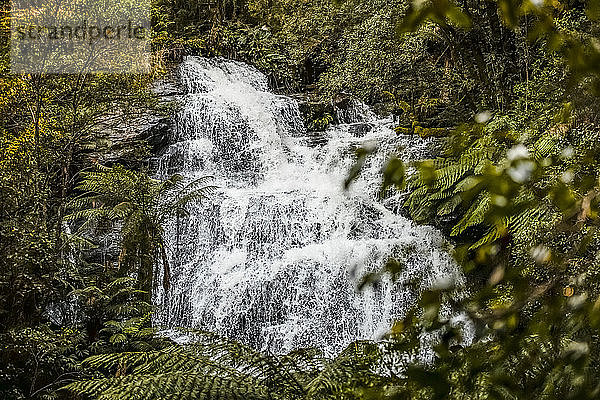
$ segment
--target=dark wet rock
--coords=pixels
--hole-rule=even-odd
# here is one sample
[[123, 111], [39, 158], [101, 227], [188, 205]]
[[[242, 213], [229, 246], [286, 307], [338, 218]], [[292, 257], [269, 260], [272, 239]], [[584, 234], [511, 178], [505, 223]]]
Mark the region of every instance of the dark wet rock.
[[356, 137], [363, 137], [369, 132], [373, 129], [373, 124], [367, 123], [356, 123], [349, 125], [348, 129], [351, 134]]
[[184, 95], [184, 90], [177, 82], [173, 72], [155, 83], [151, 90], [156, 97], [156, 101], [151, 105], [145, 106], [129, 114], [116, 112], [106, 115], [97, 122], [96, 135], [96, 141], [87, 145], [87, 149], [83, 151], [88, 162], [98, 162], [105, 165], [121, 164], [129, 168], [137, 168], [142, 165], [149, 156], [159, 153], [169, 145], [174, 125], [174, 110], [177, 106], [180, 98]]
[[327, 115], [333, 116], [334, 113], [333, 104], [319, 101], [307, 95], [292, 95], [292, 97], [298, 101], [299, 110], [303, 118], [304, 123], [307, 130], [311, 130], [313, 121], [317, 119], [321, 119]]

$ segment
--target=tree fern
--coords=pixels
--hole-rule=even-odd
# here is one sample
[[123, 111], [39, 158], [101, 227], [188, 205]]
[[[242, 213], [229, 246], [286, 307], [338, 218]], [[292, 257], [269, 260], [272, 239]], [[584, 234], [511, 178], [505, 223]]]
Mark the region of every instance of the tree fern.
[[485, 216], [490, 204], [490, 196], [488, 192], [484, 191], [475, 199], [460, 220], [453, 226], [451, 233], [452, 236], [458, 236], [470, 227], [484, 223]]
[[361, 388], [372, 386], [382, 385], [385, 380], [388, 384], [392, 379], [379, 375], [375, 371], [380, 364], [382, 354], [380, 348], [377, 344], [370, 342], [356, 342], [351, 344], [334, 359], [327, 363], [317, 376], [307, 385], [306, 399], [328, 399], [351, 398], [360, 398], [359, 393]]
[[469, 249], [472, 250], [476, 249], [484, 245], [492, 242], [506, 234], [508, 226], [508, 222], [507, 218], [500, 218], [478, 241], [471, 245]]
[[439, 207], [437, 213], [438, 216], [444, 216], [449, 214], [453, 212], [462, 202], [463, 201], [460, 195], [458, 195], [454, 194]]
[[84, 236], [99, 230], [109, 230], [119, 226], [121, 252], [118, 262], [122, 274], [135, 273], [138, 277], [138, 287], [146, 293], [145, 301], [149, 299], [153, 283], [153, 266], [160, 261], [163, 267], [163, 286], [168, 287], [170, 274], [163, 235], [163, 225], [172, 216], [185, 214], [188, 204], [206, 199], [217, 188], [208, 184], [210, 177], [205, 177], [186, 183], [182, 176], [174, 175], [162, 181], [151, 178], [145, 171], [132, 171], [119, 166], [111, 168], [100, 165], [96, 165], [94, 170], [82, 173], [82, 179], [76, 189], [84, 193], [71, 201], [69, 205], [72, 212], [64, 219], [79, 223], [78, 236]]
[[[507, 151], [511, 142], [502, 140], [504, 134], [497, 130], [512, 121], [500, 118], [501, 123], [492, 122], [485, 128], [475, 126], [459, 129], [455, 135], [447, 139], [445, 147], [440, 156], [436, 159], [420, 161], [414, 165], [414, 172], [407, 178], [406, 189], [408, 193], [405, 202], [405, 206], [415, 221], [429, 222], [439, 217], [453, 222], [449, 234], [455, 237], [477, 232], [484, 232], [470, 247], [474, 249], [491, 242], [506, 234], [525, 240], [552, 220], [553, 211], [547, 207], [545, 199], [534, 201], [535, 195], [530, 187], [528, 194], [510, 194], [517, 197], [517, 208], [508, 218], [497, 218], [493, 221], [486, 218], [493, 209], [491, 193], [499, 188], [482, 186], [481, 182], [499, 181], [495, 171], [499, 166], [518, 161], [507, 159]], [[550, 157], [559, 157], [561, 138], [565, 131], [559, 127], [544, 132], [531, 138], [532, 159], [538, 161]], [[548, 169], [546, 178], [541, 178], [540, 182], [547, 185], [562, 171]], [[469, 230], [476, 227], [481, 228], [477, 231]]]
[[129, 399], [204, 399], [208, 400], [225, 399], [237, 400], [254, 399], [259, 400], [272, 398], [265, 387], [258, 385], [249, 378], [241, 380], [215, 375], [186, 371], [178, 371], [165, 374], [133, 375], [77, 382], [69, 385], [64, 389], [79, 395], [84, 395], [90, 398], [106, 400]]
[[189, 331], [195, 341], [187, 345], [169, 346], [159, 350], [102, 354], [87, 358], [82, 365], [84, 370], [100, 372], [103, 376], [79, 381], [66, 385], [63, 390], [88, 398], [107, 399], [256, 399], [323, 399], [356, 398], [352, 391], [375, 384], [389, 382], [391, 378], [380, 375], [375, 371], [381, 366], [381, 355], [380, 346], [371, 342], [357, 342], [350, 345], [334, 359], [326, 358], [317, 349], [300, 349], [286, 355], [274, 356], [260, 352], [237, 342], [207, 332]]

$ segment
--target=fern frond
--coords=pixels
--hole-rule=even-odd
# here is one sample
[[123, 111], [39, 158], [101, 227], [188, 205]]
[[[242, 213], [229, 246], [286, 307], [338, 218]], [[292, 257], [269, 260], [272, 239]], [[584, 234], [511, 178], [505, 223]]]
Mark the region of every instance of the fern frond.
[[438, 208], [437, 215], [439, 216], [443, 216], [447, 215], [451, 213], [462, 203], [462, 199], [460, 195], [454, 195], [447, 200], [439, 207]]
[[470, 227], [484, 223], [485, 215], [490, 206], [490, 196], [487, 191], [483, 191], [478, 196], [457, 224], [456, 223], [451, 231], [451, 236], [458, 236]]
[[148, 399], [199, 399], [214, 400], [218, 399], [227, 400], [262, 400], [271, 398], [266, 387], [254, 383], [251, 378], [240, 380], [232, 379], [225, 377], [195, 372], [183, 371], [164, 374], [132, 375], [118, 377], [76, 382], [69, 385], [63, 389], [79, 395], [86, 395], [101, 400], [136, 400], [141, 398]]
[[476, 243], [469, 247], [470, 250], [474, 250], [486, 244], [491, 243], [499, 238], [505, 234], [508, 226], [508, 222], [507, 218], [502, 218], [499, 222], [493, 225], [483, 237], [479, 239]]

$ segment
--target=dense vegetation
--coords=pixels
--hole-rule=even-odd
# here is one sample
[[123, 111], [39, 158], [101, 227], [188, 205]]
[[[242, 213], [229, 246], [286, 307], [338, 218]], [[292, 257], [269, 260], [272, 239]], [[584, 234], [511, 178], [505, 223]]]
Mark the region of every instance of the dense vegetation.
[[[7, 42], [3, 40], [0, 79], [0, 398], [253, 398], [533, 399], [600, 398], [600, 319], [598, 206], [600, 199], [598, 121], [600, 86], [600, 2], [568, 0], [529, 1], [439, 0], [410, 3], [406, 1], [229, 0], [216, 3], [181, 0], [154, 4], [153, 71], [149, 74], [10, 75]], [[386, 344], [354, 343], [332, 360], [316, 349], [301, 349], [288, 355], [270, 356], [205, 332], [189, 332], [197, 338], [194, 345], [180, 346], [155, 334], [151, 321], [151, 292], [157, 283], [152, 275], [156, 265], [169, 277], [161, 231], [165, 218], [185, 212], [188, 201], [199, 201], [212, 190], [203, 180], [184, 187], [177, 175], [161, 182], [151, 178], [145, 164], [148, 148], [142, 143], [129, 154], [131, 168], [99, 166], [95, 160], [106, 151], [106, 131], [159, 106], [147, 87], [185, 54], [221, 55], [250, 62], [266, 73], [275, 88], [283, 92], [300, 91], [324, 105], [355, 97], [396, 118], [398, 134], [438, 138], [443, 148], [437, 158], [407, 165], [392, 156], [383, 173], [382, 201], [399, 190], [407, 193], [403, 207], [415, 221], [437, 225], [455, 244], [455, 255], [470, 282], [470, 292], [457, 297], [452, 282], [423, 293], [418, 307], [391, 327]], [[477, 328], [475, 343], [460, 347], [460, 333], [440, 312], [444, 303], [467, 315]], [[423, 331], [434, 331], [439, 338], [434, 364], [399, 361], [419, 348]], [[116, 233], [118, 248], [113, 258], [100, 259], [94, 249], [105, 236]], [[313, 116], [313, 127], [323, 128], [333, 120], [326, 106]], [[391, 258], [381, 271], [395, 276], [403, 267]], [[347, 184], [358, 172], [369, 150], [361, 149]], [[2, 32], [9, 30], [9, 4], [3, 3]], [[379, 278], [366, 276], [365, 285]]]

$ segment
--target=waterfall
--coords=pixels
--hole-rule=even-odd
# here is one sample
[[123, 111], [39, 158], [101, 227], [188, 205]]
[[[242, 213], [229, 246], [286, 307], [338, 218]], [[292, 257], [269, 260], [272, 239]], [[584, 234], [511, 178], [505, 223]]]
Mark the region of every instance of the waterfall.
[[[269, 92], [266, 77], [254, 68], [242, 63], [224, 59], [188, 57], [180, 67], [179, 76], [187, 91], [178, 115], [172, 144], [158, 160], [158, 175], [179, 173], [190, 179], [210, 175], [219, 189], [212, 199], [192, 206], [189, 216], [171, 221], [165, 229], [171, 270], [171, 287], [168, 293], [156, 292], [155, 299], [161, 307], [156, 319], [157, 324], [168, 327], [183, 326], [212, 331], [264, 350], [280, 354], [300, 347], [316, 346], [334, 354], [356, 339], [376, 339], [386, 332], [394, 318], [401, 317], [416, 300], [418, 289], [429, 287], [439, 280], [463, 281], [458, 268], [446, 251], [443, 237], [432, 227], [418, 226], [397, 213], [398, 198], [388, 199], [385, 204], [378, 200], [381, 180], [381, 169], [391, 152], [405, 159], [423, 156], [431, 145], [425, 138], [396, 136], [391, 119], [378, 119], [362, 106], [344, 114], [343, 123], [332, 127], [315, 139], [315, 133], [306, 133], [296, 100]], [[386, 277], [376, 285], [357, 292], [357, 284], [366, 273], [378, 271], [392, 255], [406, 267], [395, 282]], [[348, 191], [343, 190], [343, 183], [354, 160], [354, 150], [359, 146], [376, 146], [377, 150]], [[417, 289], [410, 282], [418, 282]]]

